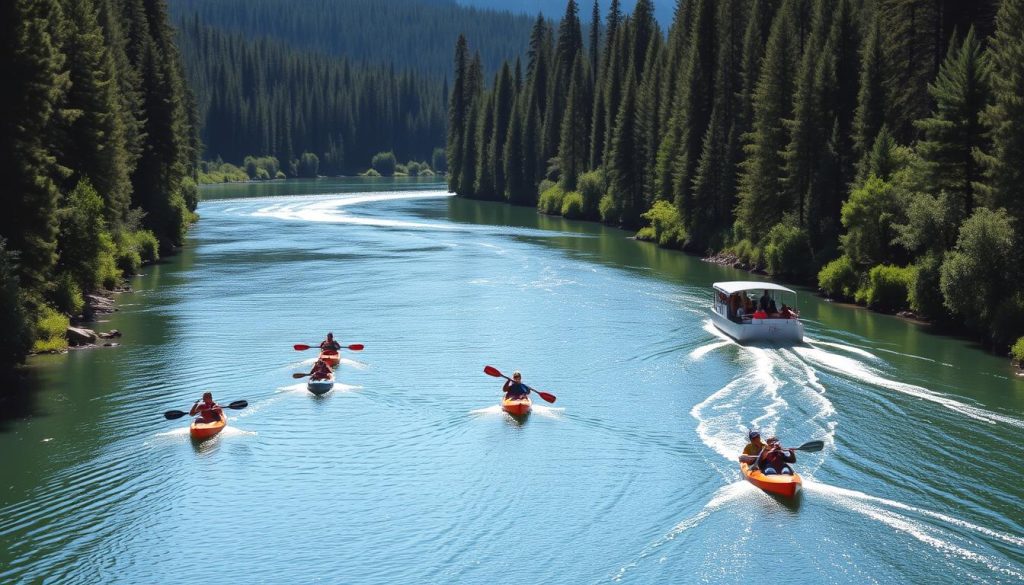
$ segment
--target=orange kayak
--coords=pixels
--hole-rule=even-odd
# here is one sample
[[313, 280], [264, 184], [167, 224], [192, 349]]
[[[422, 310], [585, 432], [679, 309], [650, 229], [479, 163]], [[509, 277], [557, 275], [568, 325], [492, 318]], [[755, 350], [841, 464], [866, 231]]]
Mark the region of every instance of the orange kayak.
[[514, 416], [522, 416], [528, 414], [531, 409], [532, 403], [527, 394], [519, 398], [503, 398], [501, 404], [502, 410]]
[[322, 350], [318, 357], [326, 363], [334, 369], [340, 362], [340, 353], [337, 351], [326, 350]]
[[223, 430], [227, 423], [227, 418], [225, 415], [222, 420], [214, 421], [206, 421], [200, 417], [193, 420], [190, 426], [190, 434], [193, 439], [200, 440], [204, 440], [213, 437]]
[[786, 497], [794, 497], [802, 485], [802, 478], [797, 474], [764, 475], [760, 470], [755, 470], [751, 471], [746, 463], [740, 463], [740, 469], [746, 479], [755, 486], [767, 492]]

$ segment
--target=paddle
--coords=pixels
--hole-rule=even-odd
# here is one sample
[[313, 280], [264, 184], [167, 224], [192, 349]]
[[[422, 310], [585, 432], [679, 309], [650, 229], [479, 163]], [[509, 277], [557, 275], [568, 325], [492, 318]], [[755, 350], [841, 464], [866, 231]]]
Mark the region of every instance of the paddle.
[[[319, 345], [315, 346], [304, 344], [296, 344], [292, 347], [298, 351], [302, 351], [310, 349], [319, 349]], [[364, 344], [353, 344], [347, 346], [347, 349], [353, 351], [360, 351], [364, 349]]]
[[[540, 396], [544, 400], [550, 403], [554, 403], [556, 400], [556, 396], [549, 393], [536, 390], [523, 384], [524, 387]], [[504, 375], [497, 369], [491, 366], [485, 366], [484, 373], [493, 377], [501, 377], [511, 381], [512, 379]]]
[[810, 441], [798, 447], [788, 448], [782, 448], [782, 450], [794, 450], [812, 452], [817, 452], [822, 450], [824, 446], [824, 441], [818, 440], [814, 441]]
[[[178, 410], [171, 410], [164, 413], [165, 418], [168, 420], [172, 420], [180, 418], [189, 414], [190, 413]], [[226, 405], [222, 405], [221, 408], [227, 408], [237, 410], [243, 409], [249, 405], [246, 400], [238, 400]]]

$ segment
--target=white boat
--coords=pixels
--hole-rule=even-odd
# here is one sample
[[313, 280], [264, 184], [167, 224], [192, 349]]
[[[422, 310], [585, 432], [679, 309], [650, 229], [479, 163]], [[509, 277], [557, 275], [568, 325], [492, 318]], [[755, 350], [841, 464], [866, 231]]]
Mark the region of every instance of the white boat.
[[[796, 291], [773, 283], [752, 281], [730, 281], [713, 283], [714, 297], [712, 311], [712, 321], [716, 327], [739, 342], [762, 341], [789, 343], [799, 343], [803, 341], [804, 329], [796, 307]], [[767, 311], [763, 309], [762, 305], [768, 305]], [[783, 301], [792, 301], [791, 305]]]

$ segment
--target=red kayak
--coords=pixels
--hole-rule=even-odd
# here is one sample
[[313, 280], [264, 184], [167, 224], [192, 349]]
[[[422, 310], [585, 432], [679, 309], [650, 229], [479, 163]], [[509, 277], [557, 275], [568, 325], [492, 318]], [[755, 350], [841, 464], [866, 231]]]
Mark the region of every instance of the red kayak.
[[340, 362], [340, 354], [338, 351], [330, 350], [322, 350], [318, 357], [326, 363], [334, 369]]
[[797, 474], [781, 474], [765, 475], [760, 470], [756, 470], [751, 471], [746, 463], [740, 463], [740, 469], [746, 479], [751, 483], [766, 492], [786, 497], [794, 497], [798, 492], [802, 485], [802, 478]]
[[198, 440], [204, 440], [213, 437], [222, 431], [225, 427], [227, 423], [227, 418], [225, 415], [222, 419], [212, 421], [199, 417], [193, 420], [190, 426], [190, 434], [193, 439]]
[[517, 398], [503, 398], [501, 405], [502, 409], [503, 410], [513, 416], [523, 416], [529, 413], [533, 404], [527, 394]]

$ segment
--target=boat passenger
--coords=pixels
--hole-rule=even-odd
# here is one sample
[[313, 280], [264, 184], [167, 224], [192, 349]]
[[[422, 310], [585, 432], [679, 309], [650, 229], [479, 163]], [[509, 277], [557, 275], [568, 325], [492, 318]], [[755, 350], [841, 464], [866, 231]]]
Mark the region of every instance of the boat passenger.
[[745, 293], [742, 295], [742, 299], [744, 306], [744, 315], [749, 316], [753, 315], [756, 310], [755, 303]]
[[198, 415], [202, 422], [210, 422], [219, 421], [224, 419], [224, 414], [221, 406], [213, 401], [211, 392], [205, 392], [200, 400], [195, 402], [189, 413], [190, 417]]
[[333, 333], [329, 332], [325, 341], [320, 344], [320, 349], [324, 351], [333, 352], [337, 353], [341, 349], [341, 345], [336, 341], [334, 340]]
[[530, 389], [521, 383], [521, 374], [517, 369], [513, 374], [512, 379], [506, 381], [503, 387], [506, 399], [518, 399], [524, 397], [530, 393]]
[[788, 464], [796, 462], [795, 450], [790, 448], [787, 455], [780, 445], [779, 440], [775, 437], [768, 438], [766, 449], [761, 452], [757, 465], [765, 475], [783, 474], [792, 475], [793, 471]]
[[755, 430], [750, 430], [748, 434], [749, 443], [743, 448], [743, 453], [739, 458], [740, 462], [746, 463], [753, 466], [757, 462], [758, 456], [766, 446], [761, 439], [760, 431]]
[[729, 307], [729, 317], [735, 319], [740, 319], [740, 311], [742, 308], [738, 294], [733, 293], [729, 295], [729, 299], [728, 303]]
[[333, 372], [329, 365], [323, 359], [318, 359], [309, 374], [310, 378], [313, 380], [323, 380], [329, 378], [330, 374]]
[[766, 312], [767, 313], [772, 312], [768, 309], [770, 309], [770, 303], [773, 301], [769, 294], [768, 290], [764, 290], [764, 294], [760, 298], [758, 302], [758, 309]]
[[784, 303], [781, 310], [780, 315], [781, 317], [786, 319], [793, 318], [797, 317], [797, 315], [789, 306]]

